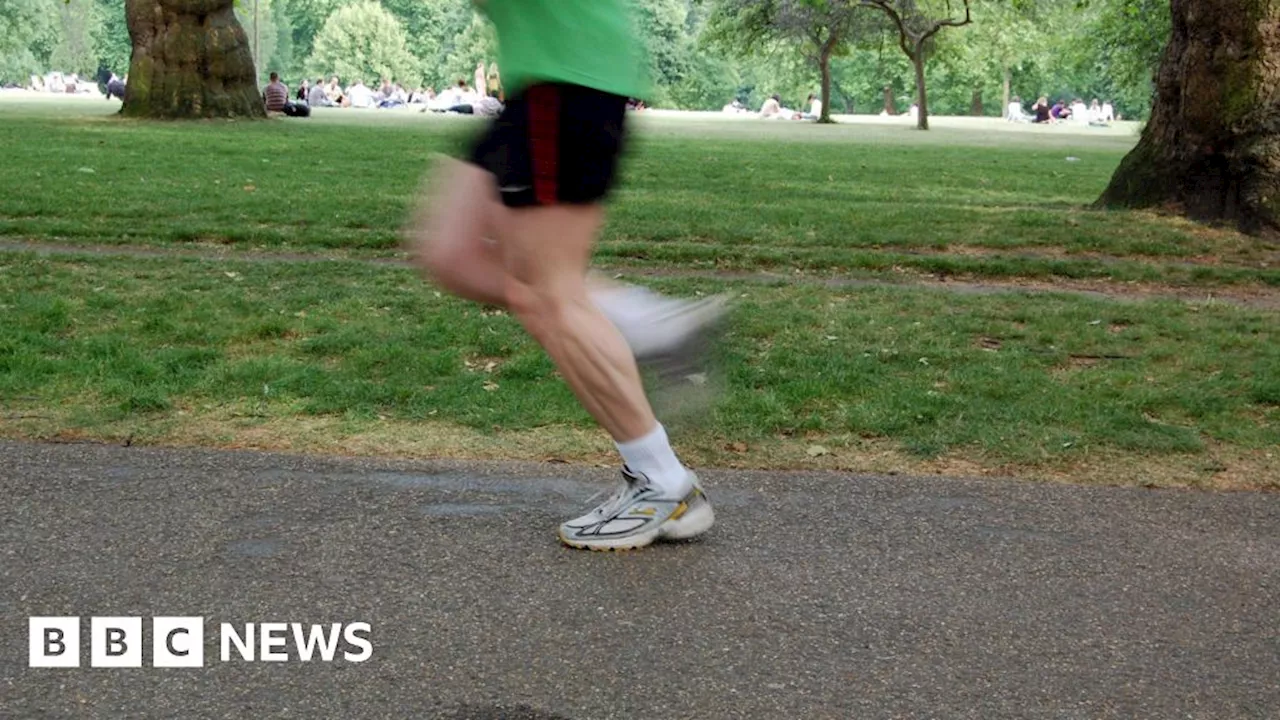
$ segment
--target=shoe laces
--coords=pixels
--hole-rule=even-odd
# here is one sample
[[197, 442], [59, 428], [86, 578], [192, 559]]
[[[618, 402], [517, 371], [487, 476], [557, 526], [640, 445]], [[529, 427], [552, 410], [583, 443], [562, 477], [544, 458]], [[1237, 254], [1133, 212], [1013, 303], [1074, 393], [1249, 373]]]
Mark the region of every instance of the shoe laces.
[[[592, 511], [597, 517], [605, 517], [611, 515], [627, 501], [632, 492], [647, 481], [643, 476], [636, 475], [624, 468], [622, 475], [622, 482], [606, 500]], [[606, 491], [601, 491], [589, 498], [588, 503], [593, 501]]]

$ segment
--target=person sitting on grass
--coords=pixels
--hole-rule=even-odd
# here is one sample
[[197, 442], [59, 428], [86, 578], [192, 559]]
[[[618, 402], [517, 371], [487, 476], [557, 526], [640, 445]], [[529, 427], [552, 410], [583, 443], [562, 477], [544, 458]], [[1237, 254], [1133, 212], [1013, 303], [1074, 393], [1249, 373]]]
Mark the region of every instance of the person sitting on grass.
[[816, 121], [821, 117], [822, 105], [820, 98], [814, 94], [810, 94], [805, 102], [809, 105], [809, 112], [801, 115], [801, 119]]
[[270, 81], [263, 92], [264, 102], [268, 113], [283, 113], [286, 105], [289, 104], [289, 88], [279, 80], [279, 76], [277, 72], [271, 72], [269, 76]]
[[279, 80], [278, 72], [271, 72], [269, 76], [270, 82], [263, 92], [264, 102], [268, 113], [279, 113], [292, 117], [304, 117], [309, 116], [309, 108], [303, 105], [293, 103], [289, 99], [290, 95], [288, 87]]
[[393, 88], [391, 82], [387, 77], [383, 77], [378, 89], [374, 94], [375, 101], [379, 102], [390, 98], [393, 92]]
[[1014, 96], [1011, 100], [1007, 109], [1006, 118], [1008, 122], [1027, 122], [1032, 118], [1023, 109], [1021, 100], [1018, 96]]
[[444, 88], [435, 98], [431, 105], [431, 109], [438, 112], [448, 112], [451, 108], [470, 103], [470, 99], [465, 81], [460, 79], [455, 85]]
[[1050, 110], [1050, 116], [1054, 122], [1063, 122], [1070, 118], [1071, 114], [1070, 110], [1062, 100], [1057, 100]]
[[1103, 108], [1099, 102], [1099, 100], [1095, 98], [1087, 112], [1088, 124], [1092, 127], [1101, 127], [1103, 128], [1110, 127], [1109, 121], [1105, 117]]
[[373, 92], [363, 83], [361, 79], [356, 79], [352, 85], [348, 87], [345, 94], [347, 97], [349, 107], [356, 108], [371, 108], [375, 106], [374, 97]]
[[305, 78], [300, 81], [299, 88], [295, 96], [295, 101], [299, 103], [307, 103], [309, 98], [309, 91], [310, 89], [308, 80]]
[[766, 99], [761, 108], [759, 116], [764, 119], [769, 119], [778, 116], [782, 111], [779, 95], [775, 94]]
[[122, 101], [124, 100], [126, 88], [126, 83], [112, 72], [110, 78], [107, 83], [107, 99], [117, 98]]
[[340, 83], [339, 75], [333, 75], [326, 87], [326, 94], [329, 98], [332, 104], [336, 106], [345, 107], [349, 104], [344, 90]]
[[1082, 99], [1076, 97], [1070, 106], [1070, 119], [1078, 123], [1087, 124], [1092, 120], [1089, 112]]
[[397, 85], [389, 89], [386, 93], [380, 92], [378, 97], [382, 98], [376, 106], [380, 109], [394, 109], [404, 107], [407, 100], [402, 90]]
[[1048, 124], [1052, 122], [1051, 107], [1045, 96], [1041, 96], [1032, 107], [1032, 113], [1034, 117], [1033, 122], [1037, 124]]
[[332, 107], [335, 103], [330, 97], [324, 85], [322, 78], [318, 78], [308, 93], [307, 104], [313, 107]]

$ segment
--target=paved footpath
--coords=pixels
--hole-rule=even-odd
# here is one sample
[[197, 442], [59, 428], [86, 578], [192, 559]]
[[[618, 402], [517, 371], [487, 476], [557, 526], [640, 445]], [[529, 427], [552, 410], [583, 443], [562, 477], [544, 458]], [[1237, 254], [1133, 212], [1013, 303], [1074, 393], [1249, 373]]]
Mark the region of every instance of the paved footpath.
[[[1219, 494], [815, 473], [706, 472], [706, 479], [721, 521], [703, 541], [620, 555], [576, 552], [557, 546], [553, 527], [614, 480], [608, 470], [551, 465], [494, 465], [321, 458], [253, 453], [0, 443], [0, 717], [595, 719], [600, 718], [1280, 718], [1280, 494]], [[80, 669], [28, 669], [28, 616], [77, 616], [110, 615], [146, 617], [146, 665], [138, 669], [89, 668], [87, 636]], [[324, 661], [267, 663], [219, 659], [220, 622], [370, 623], [373, 654], [366, 662]], [[150, 617], [175, 615], [205, 617], [205, 667], [191, 669], [150, 668]]]

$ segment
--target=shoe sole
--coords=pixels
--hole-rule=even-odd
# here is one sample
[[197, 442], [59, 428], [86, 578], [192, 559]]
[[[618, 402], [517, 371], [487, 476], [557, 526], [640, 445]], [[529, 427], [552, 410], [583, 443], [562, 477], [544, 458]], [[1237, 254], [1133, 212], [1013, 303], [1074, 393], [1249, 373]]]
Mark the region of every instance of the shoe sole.
[[558, 533], [559, 540], [567, 546], [576, 549], [604, 552], [617, 552], [642, 549], [659, 540], [664, 540], [676, 542], [690, 539], [708, 531], [714, 523], [715, 515], [710, 503], [704, 499], [700, 502], [677, 510], [672, 517], [657, 528], [644, 533], [618, 538], [586, 542], [569, 539]]

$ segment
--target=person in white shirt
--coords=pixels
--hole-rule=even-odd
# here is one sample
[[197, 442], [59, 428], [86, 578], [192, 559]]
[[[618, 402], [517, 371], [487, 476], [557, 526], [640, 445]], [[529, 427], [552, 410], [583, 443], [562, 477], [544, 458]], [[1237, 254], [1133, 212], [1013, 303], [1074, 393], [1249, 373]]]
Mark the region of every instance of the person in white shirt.
[[766, 119], [773, 118], [779, 115], [782, 111], [780, 103], [780, 97], [776, 94], [767, 99], [763, 104], [760, 111], [760, 117]]
[[821, 117], [822, 107], [821, 99], [817, 95], [810, 94], [807, 100], [809, 107], [809, 113], [802, 115], [803, 119], [810, 120], [817, 120]]
[[1029, 122], [1030, 116], [1024, 110], [1019, 96], [1012, 97], [1006, 110], [1005, 119], [1009, 122]]
[[1075, 98], [1070, 107], [1070, 119], [1079, 123], [1084, 124], [1088, 124], [1092, 119], [1088, 109], [1081, 98]]
[[496, 117], [501, 113], [504, 108], [503, 103], [491, 95], [480, 98], [473, 106], [473, 114], [486, 117]]
[[437, 99], [438, 103], [446, 109], [464, 103], [466, 98], [465, 93], [466, 85], [464, 80], [459, 80], [456, 85], [448, 88], [442, 91]]
[[373, 92], [358, 79], [347, 89], [345, 95], [349, 99], [351, 108], [370, 108], [375, 106]]
[[1103, 122], [1109, 123], [1115, 121], [1115, 114], [1113, 104], [1109, 100], [1101, 105], [1101, 117]]

